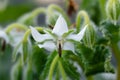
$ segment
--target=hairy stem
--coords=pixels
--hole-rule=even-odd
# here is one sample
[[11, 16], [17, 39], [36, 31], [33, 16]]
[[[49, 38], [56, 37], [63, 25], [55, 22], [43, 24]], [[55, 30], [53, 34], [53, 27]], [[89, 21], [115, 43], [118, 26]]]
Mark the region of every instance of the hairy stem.
[[115, 80], [120, 80], [120, 63], [116, 64], [118, 65], [117, 68], [117, 79]]
[[68, 26], [72, 25], [71, 24], [70, 21], [68, 17], [60, 7], [56, 5], [53, 4], [48, 7], [48, 12], [51, 13], [55, 10], [61, 13], [64, 17], [67, 22]]
[[80, 27], [82, 16], [84, 20], [84, 25], [89, 24], [90, 24], [90, 20], [88, 14], [84, 11], [83, 10], [81, 11], [77, 14], [76, 22], [77, 32], [81, 31], [80, 30]]
[[5, 29], [6, 33], [9, 33], [12, 29], [16, 28], [24, 30], [27, 30], [28, 29], [27, 26], [23, 25], [24, 24], [15, 23], [14, 24], [10, 24], [6, 29], [6, 31]]
[[120, 80], [120, 51], [118, 47], [117, 43], [112, 43], [111, 46], [113, 52], [117, 62], [117, 73], [116, 80]]
[[59, 68], [61, 72], [63, 80], [67, 80], [67, 78], [63, 67], [61, 61], [59, 61]]
[[102, 19], [106, 19], [106, 15], [105, 8], [106, 1], [104, 0], [99, 0], [100, 8], [102, 16]]
[[48, 80], [52, 80], [53, 74], [54, 69], [57, 62], [58, 62], [59, 56], [60, 55], [56, 55], [56, 56], [53, 60], [51, 65], [50, 68], [48, 76]]
[[44, 8], [39, 8], [35, 9], [33, 12], [32, 10], [31, 17], [33, 18], [37, 17], [40, 13], [44, 13], [45, 14], [46, 13], [46, 9]]

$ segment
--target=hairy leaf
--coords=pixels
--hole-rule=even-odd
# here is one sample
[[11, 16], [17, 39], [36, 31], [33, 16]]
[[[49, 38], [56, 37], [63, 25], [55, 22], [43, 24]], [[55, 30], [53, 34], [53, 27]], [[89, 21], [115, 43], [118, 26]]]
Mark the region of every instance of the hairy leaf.
[[45, 66], [47, 58], [47, 55], [43, 49], [41, 49], [37, 46], [33, 46], [33, 52], [31, 57], [32, 57], [31, 61], [32, 59], [33, 68], [35, 71], [35, 76], [37, 79], [42, 72]]
[[47, 78], [50, 68], [51, 64], [53, 60], [57, 54], [56, 53], [58, 52], [55, 51], [49, 55], [47, 61], [44, 66], [44, 68], [41, 75], [40, 76], [40, 80], [45, 79]]
[[[105, 68], [104, 67], [106, 59], [110, 56], [108, 55], [112, 55], [111, 54], [109, 51], [109, 49], [104, 46], [100, 45], [98, 45], [94, 46], [94, 49], [91, 49], [83, 45], [79, 44], [78, 46], [77, 44], [77, 51], [75, 51], [79, 54], [78, 55], [81, 59], [84, 65], [84, 71], [87, 76], [95, 74], [101, 72], [105, 72]], [[111, 72], [113, 72], [113, 69], [108, 70]]]
[[103, 33], [105, 36], [104, 37], [109, 39], [111, 42], [115, 43], [119, 41], [120, 39], [120, 28], [119, 27], [120, 25], [116, 24], [118, 25], [115, 25], [109, 21], [105, 21], [101, 23], [101, 28], [100, 28]]
[[79, 80], [80, 79], [80, 75], [77, 71], [77, 68], [75, 67], [73, 62], [71, 63], [70, 64], [69, 59], [67, 59], [64, 57], [65, 58], [61, 58], [61, 61], [64, 69], [68, 77], [72, 80], [74, 79], [75, 80]]

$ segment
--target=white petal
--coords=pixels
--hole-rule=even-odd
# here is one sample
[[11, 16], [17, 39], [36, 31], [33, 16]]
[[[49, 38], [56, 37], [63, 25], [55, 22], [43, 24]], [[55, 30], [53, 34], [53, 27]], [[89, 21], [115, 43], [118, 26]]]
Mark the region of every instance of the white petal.
[[53, 33], [54, 33], [59, 36], [61, 36], [65, 33], [69, 31], [68, 30], [67, 24], [63, 17], [60, 15], [56, 22], [56, 23], [52, 32]]
[[31, 30], [31, 31], [33, 38], [36, 40], [34, 41], [41, 42], [48, 39], [54, 39], [48, 34], [40, 34], [35, 28], [31, 27], [30, 26]]
[[74, 44], [70, 42], [65, 42], [63, 46], [63, 50], [69, 50], [73, 52], [74, 53], [75, 53]]
[[86, 29], [87, 28], [87, 24], [76, 36], [76, 34], [72, 34], [67, 37], [67, 39], [71, 39], [76, 41], [80, 41], [83, 37]]
[[10, 44], [14, 47], [16, 47], [16, 45], [17, 45], [21, 42], [21, 38], [22, 40], [25, 32], [26, 31], [19, 31], [15, 29], [14, 29], [9, 33], [11, 38], [10, 40]]
[[45, 48], [47, 50], [51, 52], [52, 51], [56, 49], [56, 48], [55, 44], [51, 41], [46, 41], [45, 43], [37, 45], [41, 48]]
[[6, 42], [7, 44], [9, 41], [8, 36], [7, 35], [4, 31], [0, 31], [0, 38], [3, 38]]

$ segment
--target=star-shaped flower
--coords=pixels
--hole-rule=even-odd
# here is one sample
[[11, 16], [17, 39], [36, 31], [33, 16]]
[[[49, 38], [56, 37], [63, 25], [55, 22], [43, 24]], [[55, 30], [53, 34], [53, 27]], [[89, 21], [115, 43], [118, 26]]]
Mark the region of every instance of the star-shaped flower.
[[38, 45], [40, 48], [44, 48], [49, 51], [58, 50], [59, 56], [61, 56], [62, 49], [63, 50], [71, 50], [74, 54], [75, 52], [75, 50], [74, 45], [72, 41], [72, 40], [75, 41], [79, 41], [83, 38], [85, 31], [87, 27], [86, 25], [78, 34], [72, 34], [73, 31], [69, 30], [68, 29], [67, 24], [63, 17], [60, 15], [56, 22], [56, 23], [53, 30], [51, 31], [45, 31], [46, 34], [40, 34], [35, 28], [31, 27], [29, 28], [31, 28], [31, 32], [33, 37], [35, 41], [39, 43]]

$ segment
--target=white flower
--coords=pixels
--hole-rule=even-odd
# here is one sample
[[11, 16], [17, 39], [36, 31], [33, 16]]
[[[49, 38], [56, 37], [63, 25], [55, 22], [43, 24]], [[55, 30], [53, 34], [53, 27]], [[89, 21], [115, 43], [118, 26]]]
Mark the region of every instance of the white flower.
[[39, 42], [40, 44], [37, 45], [41, 48], [44, 48], [49, 51], [58, 50], [60, 57], [61, 55], [61, 50], [71, 50], [74, 54], [75, 52], [74, 45], [71, 40], [78, 41], [80, 41], [83, 37], [87, 26], [86, 26], [77, 34], [72, 34], [73, 31], [68, 31], [68, 28], [66, 22], [62, 16], [59, 16], [59, 18], [57, 20], [53, 30], [51, 31], [53, 32], [47, 31], [44, 32], [47, 34], [40, 34], [35, 28], [31, 27], [29, 28], [31, 28], [31, 32], [33, 37], [35, 41]]
[[20, 43], [23, 38], [25, 31], [20, 29], [20, 30], [16, 28], [12, 29], [9, 33], [10, 41], [10, 46], [11, 44], [14, 48], [15, 47]]
[[[6, 34], [5, 29], [4, 30], [0, 30], [0, 39], [6, 40], [4, 41], [8, 44], [10, 44], [13, 48], [17, 48], [15, 47], [17, 46], [21, 43], [23, 36], [25, 32], [25, 31], [20, 30], [19, 32], [16, 28], [14, 29], [13, 30], [8, 33], [10, 34]], [[22, 47], [20, 46], [17, 51], [17, 52], [22, 53]]]
[[9, 32], [9, 36], [10, 42], [9, 44], [14, 48], [17, 48], [15, 47], [19, 46], [17, 50], [17, 53], [23, 53], [22, 47], [22, 43], [20, 42], [22, 42], [25, 31], [26, 30], [17, 29], [19, 28], [15, 28], [13, 29]]
[[9, 41], [7, 34], [6, 35], [5, 31], [1, 31], [0, 29], [0, 38], [5, 40], [7, 44]]

